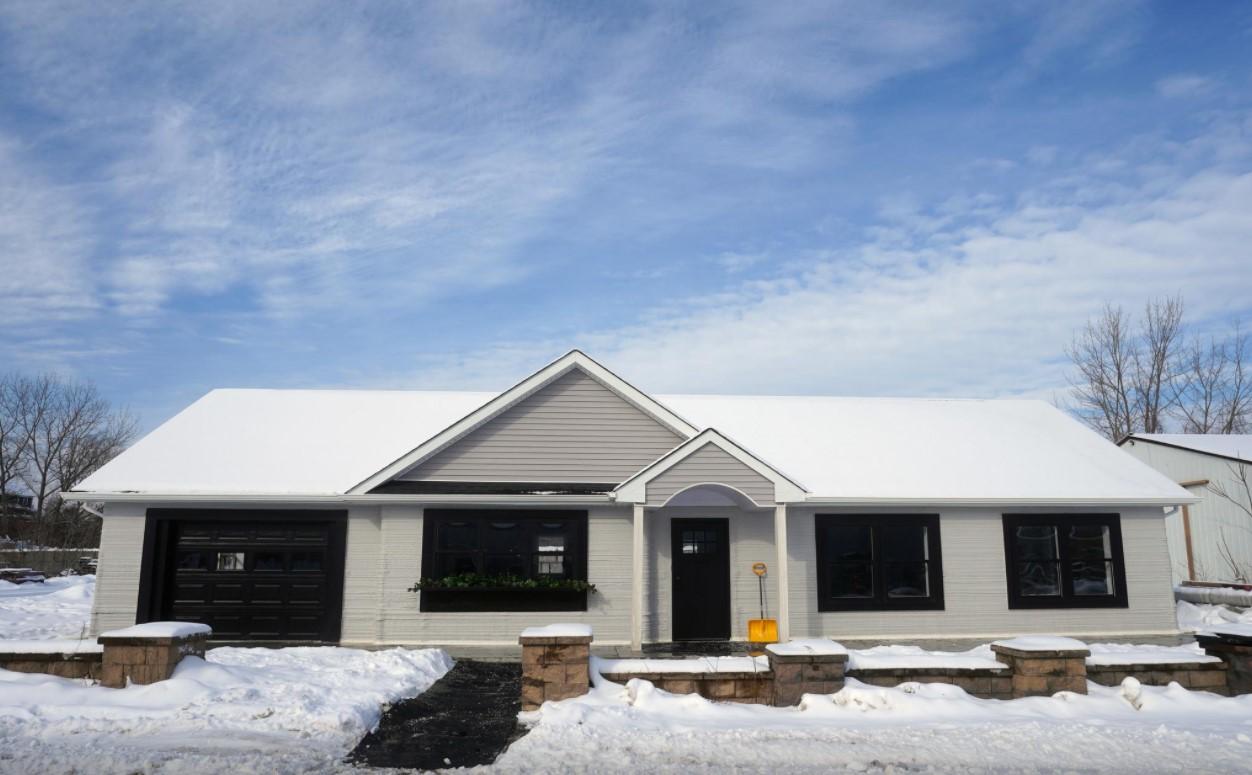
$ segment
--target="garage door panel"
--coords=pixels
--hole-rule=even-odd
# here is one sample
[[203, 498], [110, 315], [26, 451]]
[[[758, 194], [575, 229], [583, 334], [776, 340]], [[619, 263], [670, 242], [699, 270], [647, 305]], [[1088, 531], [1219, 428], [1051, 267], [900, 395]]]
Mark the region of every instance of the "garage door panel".
[[337, 641], [342, 591], [342, 560], [344, 525], [343, 519], [322, 521], [259, 517], [251, 520], [171, 519], [165, 532], [162, 577], [166, 586], [157, 599], [164, 601], [156, 618], [209, 623], [217, 640], [288, 640]]

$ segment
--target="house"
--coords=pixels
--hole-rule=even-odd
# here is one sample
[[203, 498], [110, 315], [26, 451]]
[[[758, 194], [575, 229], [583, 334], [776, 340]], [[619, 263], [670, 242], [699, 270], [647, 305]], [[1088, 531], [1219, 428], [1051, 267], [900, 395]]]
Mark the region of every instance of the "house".
[[777, 619], [781, 638], [824, 635], [845, 638], [987, 637], [1033, 632], [1093, 635], [1175, 635], [1165, 513], [1196, 498], [1046, 403], [1014, 400], [926, 400], [647, 394], [576, 350], [501, 393], [396, 391], [214, 390], [144, 438], [65, 497], [101, 506], [104, 517], [93, 625], [98, 632], [158, 618], [206, 622], [221, 640], [460, 645], [513, 643], [522, 627], [558, 621], [591, 624], [601, 644], [745, 639], [747, 620], [760, 617], [756, 563], [764, 563], [766, 616]]
[[1181, 485], [1200, 500], [1196, 504], [1186, 506], [1167, 517], [1166, 524], [1172, 562], [1171, 569], [1173, 581], [1195, 580], [1252, 583], [1252, 458], [1252, 435], [1178, 434], [1132, 434], [1118, 442], [1122, 449]]

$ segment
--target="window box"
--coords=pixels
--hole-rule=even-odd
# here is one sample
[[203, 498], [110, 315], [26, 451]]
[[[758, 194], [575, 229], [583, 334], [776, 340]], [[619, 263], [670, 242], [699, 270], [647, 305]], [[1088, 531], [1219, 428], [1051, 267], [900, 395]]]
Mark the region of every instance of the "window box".
[[1003, 516], [1004, 542], [1008, 592], [1009, 609], [1088, 608], [1128, 608], [1128, 602], [1119, 515], [1014, 514]]
[[815, 519], [818, 596], [818, 610], [823, 612], [863, 610], [940, 610], [944, 609], [942, 558], [938, 515], [851, 515], [817, 514]]
[[[429, 509], [424, 514], [422, 579], [413, 589], [420, 592], [420, 611], [586, 611], [587, 577], [587, 515], [586, 511], [546, 510]], [[439, 585], [444, 578], [450, 585]]]
[[587, 607], [587, 590], [521, 588], [517, 587], [467, 587], [463, 588], [443, 588], [422, 590], [420, 608], [424, 612], [508, 612], [585, 611]]

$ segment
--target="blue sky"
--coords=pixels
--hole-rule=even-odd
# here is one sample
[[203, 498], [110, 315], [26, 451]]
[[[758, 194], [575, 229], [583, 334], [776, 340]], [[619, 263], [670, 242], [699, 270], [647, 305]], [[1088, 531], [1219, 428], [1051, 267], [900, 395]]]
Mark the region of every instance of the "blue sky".
[[1066, 386], [1064, 349], [1075, 329], [1107, 300], [1136, 308], [1151, 296], [1183, 293], [1194, 326], [1217, 330], [1252, 310], [1252, 6], [1222, 2], [587, 4], [563, 3], [70, 3], [0, 0], [0, 365], [91, 378], [150, 427], [214, 386], [502, 388], [573, 346], [584, 349], [645, 389], [661, 391], [1049, 397]]

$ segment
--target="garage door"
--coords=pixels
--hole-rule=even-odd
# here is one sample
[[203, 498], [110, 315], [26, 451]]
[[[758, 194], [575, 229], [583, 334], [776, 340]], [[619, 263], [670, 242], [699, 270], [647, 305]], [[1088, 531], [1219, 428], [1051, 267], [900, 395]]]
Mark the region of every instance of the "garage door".
[[211, 518], [185, 513], [160, 519], [157, 531], [164, 550], [159, 552], [158, 589], [154, 590], [153, 619], [201, 622], [212, 626], [215, 640], [240, 641], [338, 641], [342, 602], [344, 519], [310, 519], [303, 515], [277, 515], [272, 512], [251, 512]]

